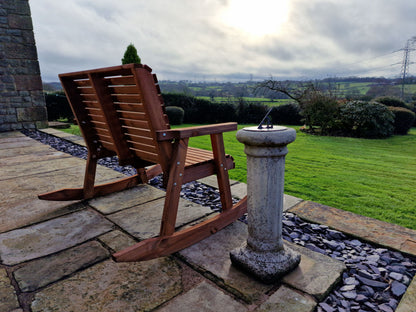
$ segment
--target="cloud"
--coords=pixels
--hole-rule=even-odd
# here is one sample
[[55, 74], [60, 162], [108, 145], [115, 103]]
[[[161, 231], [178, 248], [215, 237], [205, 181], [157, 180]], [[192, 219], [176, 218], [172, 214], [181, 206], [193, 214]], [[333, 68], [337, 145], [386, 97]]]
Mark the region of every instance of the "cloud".
[[[243, 78], [251, 74], [255, 77], [311, 77], [340, 74], [357, 75], [392, 75], [399, 74], [400, 66], [389, 66], [401, 61], [401, 53], [391, 53], [403, 47], [407, 39], [415, 35], [416, 23], [416, 2], [412, 0], [373, 0], [369, 1], [355, 0], [290, 0], [289, 5], [289, 14], [278, 30], [273, 33], [265, 32], [264, 36], [252, 36], [245, 31], [228, 25], [223, 17], [231, 2], [224, 0], [179, 0], [175, 1], [161, 0], [125, 0], [116, 2], [108, 0], [68, 0], [64, 1], [48, 0], [37, 0], [30, 3], [43, 81], [57, 81], [57, 73], [119, 64], [128, 43], [134, 43], [143, 62], [150, 65], [161, 79], [215, 79], [219, 80]], [[261, 10], [268, 9], [262, 6], [254, 16], [262, 17]]]

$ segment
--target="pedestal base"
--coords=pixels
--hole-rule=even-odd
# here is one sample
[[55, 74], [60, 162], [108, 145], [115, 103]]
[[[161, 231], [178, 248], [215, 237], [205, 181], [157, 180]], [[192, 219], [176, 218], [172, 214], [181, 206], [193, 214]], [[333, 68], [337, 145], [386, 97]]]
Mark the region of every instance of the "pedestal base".
[[235, 266], [252, 275], [261, 281], [268, 284], [276, 282], [280, 277], [293, 270], [300, 262], [300, 254], [285, 246], [282, 250], [271, 252], [263, 252], [255, 251], [245, 244], [241, 247], [233, 250], [230, 253], [230, 259]]

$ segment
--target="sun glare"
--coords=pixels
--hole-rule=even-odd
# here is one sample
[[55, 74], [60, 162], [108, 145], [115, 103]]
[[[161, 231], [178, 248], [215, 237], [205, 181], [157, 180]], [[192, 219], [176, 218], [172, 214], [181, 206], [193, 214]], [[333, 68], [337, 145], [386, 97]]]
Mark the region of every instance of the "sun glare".
[[280, 30], [281, 26], [287, 21], [289, 12], [289, 0], [230, 0], [229, 4], [223, 13], [222, 17], [223, 21], [226, 25], [239, 30], [255, 37], [259, 37], [276, 33]]

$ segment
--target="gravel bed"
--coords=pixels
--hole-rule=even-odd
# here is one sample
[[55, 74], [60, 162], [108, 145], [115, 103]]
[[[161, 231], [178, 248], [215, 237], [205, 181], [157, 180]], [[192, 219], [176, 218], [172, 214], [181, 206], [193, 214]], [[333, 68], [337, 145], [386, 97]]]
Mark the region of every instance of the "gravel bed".
[[[393, 312], [396, 308], [416, 272], [416, 260], [399, 252], [376, 246], [345, 235], [338, 231], [332, 230], [327, 226], [305, 222], [292, 213], [283, 213], [283, 237], [287, 240], [309, 249], [329, 256], [345, 263], [347, 269], [343, 274], [340, 282], [323, 301], [318, 304], [317, 312], [342, 312], [355, 311], [360, 312], [369, 311]], [[221, 207], [218, 190], [197, 182], [190, 182], [182, 187], [181, 196], [196, 203], [209, 207], [215, 211], [219, 211]], [[47, 134], [33, 130], [24, 130], [24, 134], [58, 150], [86, 160], [87, 149], [83, 147]], [[129, 167], [118, 166], [117, 157], [108, 157], [100, 160], [100, 164], [128, 175], [135, 175], [135, 168]], [[153, 178], [149, 183], [162, 189], [161, 176]], [[243, 217], [241, 221], [247, 221]]]

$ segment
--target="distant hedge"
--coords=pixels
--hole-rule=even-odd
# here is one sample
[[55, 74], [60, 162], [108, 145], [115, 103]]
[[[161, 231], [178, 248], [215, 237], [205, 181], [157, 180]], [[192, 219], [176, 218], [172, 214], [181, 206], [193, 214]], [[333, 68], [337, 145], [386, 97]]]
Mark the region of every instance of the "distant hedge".
[[[204, 99], [200, 99], [183, 94], [168, 93], [162, 95], [166, 106], [177, 106], [183, 108], [185, 112], [184, 119], [184, 123], [208, 123], [229, 122], [231, 121], [243, 124], [259, 124], [270, 108], [266, 105], [254, 102], [249, 102], [239, 99], [236, 103], [232, 102], [218, 103], [209, 101]], [[274, 124], [298, 125], [302, 124], [301, 120], [300, 109], [297, 104], [291, 103], [274, 107], [270, 115]]]
[[285, 104], [274, 107], [270, 114], [272, 119], [273, 124], [295, 125], [303, 125], [302, 120], [303, 118], [301, 114], [301, 110], [298, 104], [294, 103], [287, 103], [289, 104]]
[[45, 93], [45, 99], [48, 117], [48, 121], [54, 121], [60, 119], [67, 119], [72, 121], [74, 118], [74, 116], [64, 92], [58, 92], [54, 93]]
[[183, 94], [167, 93], [162, 95], [166, 106], [174, 106], [181, 107], [184, 111], [184, 123], [215, 123], [231, 121], [237, 121], [235, 105], [227, 103], [216, 103], [203, 99], [199, 99], [195, 97]]
[[[261, 121], [269, 109], [268, 106], [254, 102], [247, 102], [240, 98], [237, 103], [233, 102], [218, 103], [203, 99], [199, 99], [195, 97], [182, 94], [167, 93], [162, 95], [167, 109], [168, 116], [172, 125], [184, 123], [195, 123], [208, 124], [226, 122], [232, 121], [244, 124], [252, 123], [257, 125]], [[51, 121], [61, 119], [66, 119], [73, 121], [74, 117], [64, 92], [56, 92], [54, 93], [45, 93], [46, 104], [48, 113], [48, 119]], [[301, 125], [300, 107], [296, 104], [292, 103], [279, 106], [275, 106], [270, 114], [273, 124]], [[184, 110], [181, 113], [178, 109]]]

